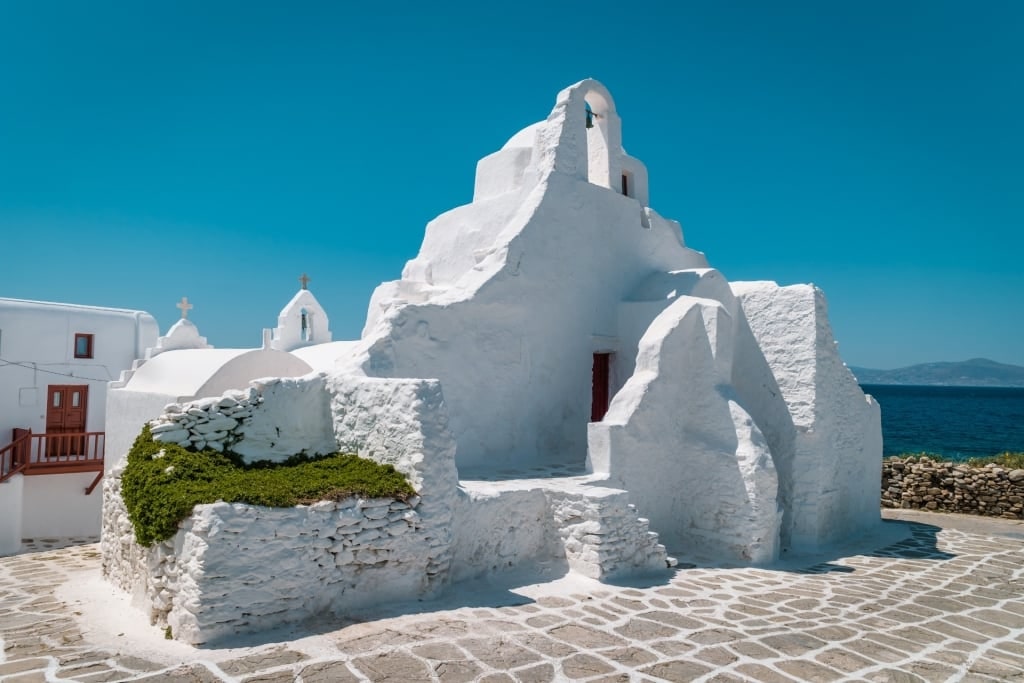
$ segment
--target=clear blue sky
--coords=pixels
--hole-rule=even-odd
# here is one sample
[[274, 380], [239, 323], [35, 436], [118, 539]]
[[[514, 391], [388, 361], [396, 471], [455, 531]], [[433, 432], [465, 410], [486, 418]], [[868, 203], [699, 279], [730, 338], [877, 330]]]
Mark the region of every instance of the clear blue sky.
[[357, 338], [374, 285], [398, 277], [404, 262], [415, 255], [428, 219], [471, 198], [475, 163], [524, 126], [547, 116], [559, 89], [588, 76], [603, 81], [617, 100], [626, 148], [649, 166], [652, 207], [682, 222], [687, 240], [731, 280], [773, 279], [785, 284], [811, 281], [825, 289], [842, 355], [852, 365], [888, 368], [919, 362], [985, 357], [1024, 365], [1024, 2], [628, 2], [527, 0], [508, 2], [94, 2], [0, 2], [0, 296], [146, 309], [167, 329], [183, 294], [196, 304], [191, 317], [216, 346], [254, 346], [296, 289], [303, 270], [330, 317], [335, 339]]

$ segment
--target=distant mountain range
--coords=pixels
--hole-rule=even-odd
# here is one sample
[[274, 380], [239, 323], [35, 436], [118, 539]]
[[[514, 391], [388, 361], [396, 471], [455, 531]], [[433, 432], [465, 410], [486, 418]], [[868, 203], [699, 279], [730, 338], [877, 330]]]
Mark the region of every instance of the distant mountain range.
[[940, 362], [920, 364], [891, 370], [882, 370], [854, 367], [850, 368], [860, 384], [872, 384], [970, 386], [1024, 387], [1024, 367], [1000, 363], [986, 359], [978, 358], [960, 362]]

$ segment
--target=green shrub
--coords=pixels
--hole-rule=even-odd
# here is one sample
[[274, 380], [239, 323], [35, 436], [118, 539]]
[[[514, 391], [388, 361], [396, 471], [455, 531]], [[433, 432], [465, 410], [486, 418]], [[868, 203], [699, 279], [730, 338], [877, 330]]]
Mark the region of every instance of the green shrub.
[[1024, 469], [1024, 453], [1020, 452], [1011, 452], [1007, 451], [987, 458], [972, 458], [967, 461], [967, 464], [977, 467], [982, 467], [990, 463], [992, 463], [1008, 469]]
[[[983, 467], [992, 463], [1008, 469], [1024, 469], [1024, 453], [1007, 451], [994, 456], [969, 458], [961, 463], [973, 467]], [[939, 462], [945, 462], [951, 460], [948, 457], [933, 453], [922, 452], [920, 453], [904, 453], [897, 456], [891, 456], [885, 460], [896, 458], [904, 460], [908, 458], [920, 459], [927, 458]]]
[[275, 507], [288, 507], [324, 500], [342, 500], [354, 495], [369, 497], [387, 497], [405, 500], [416, 493], [404, 476], [389, 465], [384, 465], [350, 454], [335, 454], [319, 457], [297, 455], [280, 464], [264, 462], [245, 464], [237, 455], [219, 453], [213, 450], [192, 451], [178, 445], [155, 442], [147, 425], [138, 436], [128, 454], [121, 482], [123, 499], [138, 542], [145, 546], [170, 538], [176, 533], [179, 522], [190, 516], [195, 505], [220, 501]]

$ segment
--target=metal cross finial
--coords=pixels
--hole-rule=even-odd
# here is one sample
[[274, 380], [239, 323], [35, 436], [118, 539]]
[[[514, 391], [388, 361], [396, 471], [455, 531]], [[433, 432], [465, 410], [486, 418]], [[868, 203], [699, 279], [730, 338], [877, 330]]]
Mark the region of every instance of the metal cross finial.
[[192, 309], [193, 305], [189, 303], [187, 297], [182, 297], [182, 300], [175, 306], [181, 310], [181, 319], [187, 319], [188, 311]]
[[308, 289], [308, 283], [311, 279], [304, 273], [300, 276], [299, 280], [301, 284], [301, 289], [305, 290]]

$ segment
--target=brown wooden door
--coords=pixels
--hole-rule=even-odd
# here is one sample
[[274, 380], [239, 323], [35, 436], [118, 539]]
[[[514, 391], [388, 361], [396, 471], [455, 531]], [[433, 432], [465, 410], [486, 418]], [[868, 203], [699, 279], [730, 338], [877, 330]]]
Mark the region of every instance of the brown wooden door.
[[[49, 385], [46, 420], [46, 434], [55, 435], [86, 432], [88, 385]], [[49, 457], [78, 454], [84, 449], [84, 438], [71, 438], [55, 436], [47, 439], [46, 452]]]

